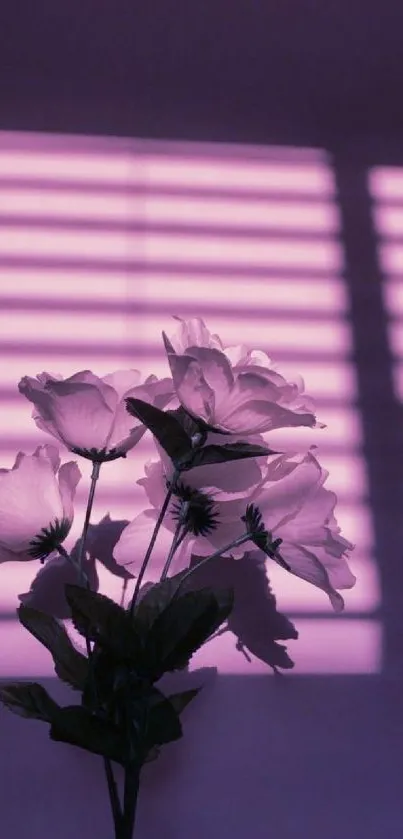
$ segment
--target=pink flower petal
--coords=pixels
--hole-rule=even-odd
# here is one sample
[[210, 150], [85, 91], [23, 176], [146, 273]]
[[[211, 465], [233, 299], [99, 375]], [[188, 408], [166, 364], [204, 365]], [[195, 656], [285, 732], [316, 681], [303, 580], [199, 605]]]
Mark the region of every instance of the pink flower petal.
[[58, 486], [51, 462], [46, 458], [33, 455], [21, 459], [18, 468], [5, 473], [0, 474], [0, 544], [14, 551], [26, 551], [31, 540], [40, 532], [43, 527], [48, 527], [57, 517], [60, 521], [63, 517], [63, 508]]
[[201, 318], [196, 317], [186, 320], [176, 317], [180, 324], [176, 332], [170, 339], [175, 351], [180, 354], [185, 352], [190, 347], [215, 347], [222, 350], [222, 345], [221, 341], [217, 335], [212, 335]]
[[169, 354], [168, 359], [172, 374], [174, 386], [178, 396], [182, 404], [189, 413], [202, 418], [210, 424], [214, 417], [214, 405], [215, 397], [214, 392], [208, 385], [204, 377], [200, 364], [191, 357], [186, 355], [180, 356]]
[[129, 391], [140, 383], [141, 373], [135, 369], [130, 369], [126, 370], [118, 370], [103, 377], [102, 381], [111, 387], [115, 390], [119, 401], [121, 401]]
[[68, 521], [72, 522], [74, 517], [74, 509], [73, 502], [75, 495], [76, 488], [82, 476], [80, 470], [75, 462], [71, 461], [61, 466], [58, 475], [59, 487], [63, 508], [63, 512], [64, 516]]
[[[328, 571], [318, 558], [315, 553], [302, 546], [289, 543], [282, 543], [280, 550], [281, 555], [290, 567], [292, 573], [296, 576], [323, 590], [328, 596], [333, 608], [337, 612], [344, 610], [344, 601], [342, 597], [330, 582]], [[352, 586], [355, 581], [355, 577], [351, 584]]]

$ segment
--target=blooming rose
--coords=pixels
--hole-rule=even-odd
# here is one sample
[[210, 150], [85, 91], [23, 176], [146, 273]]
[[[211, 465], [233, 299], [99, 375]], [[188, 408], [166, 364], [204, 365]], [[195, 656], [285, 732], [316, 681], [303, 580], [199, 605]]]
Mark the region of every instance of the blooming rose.
[[65, 539], [71, 527], [74, 515], [73, 502], [75, 491], [81, 475], [76, 463], [69, 462], [61, 466], [57, 447], [49, 445], [38, 446], [33, 455], [27, 455], [21, 452], [17, 456], [14, 466], [10, 469], [0, 469], [0, 562], [11, 560], [24, 561], [47, 556]]
[[136, 370], [120, 370], [100, 378], [87, 370], [76, 373], [66, 379], [43, 373], [34, 378], [26, 376], [21, 379], [18, 390], [35, 404], [33, 416], [38, 427], [50, 433], [71, 450], [89, 457], [99, 453], [107, 459], [124, 455], [138, 442], [147, 429], [127, 412], [124, 400], [128, 397], [135, 397], [163, 408], [173, 395], [171, 379], [158, 380], [154, 375], [149, 376], [144, 383], [140, 384], [141, 374]]
[[[220, 546], [231, 540], [235, 525], [242, 531], [241, 518], [253, 493], [261, 483], [266, 473], [265, 458], [260, 457], [196, 467], [184, 473], [182, 485], [186, 489], [201, 491], [213, 500], [219, 516]], [[159, 512], [164, 502], [167, 490], [166, 481], [171, 479], [173, 474], [172, 463], [161, 448], [157, 447], [162, 458], [158, 461], [150, 462], [145, 466], [145, 477], [136, 482], [144, 489], [151, 507], [136, 517], [123, 531], [115, 547], [113, 555], [119, 565], [129, 566], [140, 563], [147, 548]], [[202, 535], [189, 533], [175, 559], [175, 567], [182, 564], [187, 565], [192, 551], [199, 556], [206, 555], [212, 552], [212, 544]], [[177, 524], [175, 513], [180, 498], [174, 496], [165, 516], [158, 540], [158, 556], [168, 549]], [[295, 466], [289, 463], [290, 455], [272, 456], [272, 477], [275, 481]], [[210, 433], [207, 438], [208, 445], [222, 442], [222, 435]], [[245, 547], [232, 549], [231, 554], [239, 558], [245, 553]], [[260, 445], [263, 441], [257, 435], [252, 442]], [[226, 526], [223, 519], [229, 522]]]
[[[309, 452], [301, 456], [284, 455], [280, 458], [269, 458], [263, 482], [251, 493], [250, 502], [257, 506], [261, 514], [264, 525], [273, 540], [282, 539], [278, 552], [292, 573], [318, 587], [327, 593], [334, 609], [339, 612], [344, 606], [343, 599], [337, 590], [351, 588], [356, 580], [345, 560], [354, 546], [341, 535], [334, 514], [336, 495], [323, 487], [329, 473], [322, 468], [313, 454]], [[219, 526], [206, 537], [214, 551], [242, 534], [245, 525], [237, 518], [239, 502], [219, 505]], [[280, 467], [280, 475], [275, 473]], [[203, 555], [207, 553], [204, 545]]]
[[288, 383], [283, 376], [274, 370], [268, 357], [263, 353], [248, 351], [243, 347], [223, 349], [219, 337], [210, 334], [202, 320], [195, 318], [187, 322], [182, 322], [176, 335], [170, 340], [164, 336], [166, 349], [176, 393], [183, 407], [193, 416], [201, 419], [211, 427], [222, 432], [244, 434], [263, 433], [277, 428], [297, 426], [324, 427], [322, 423], [317, 423], [313, 411], [313, 402], [302, 396], [304, 386], [302, 379], [294, 383]]
[[[345, 605], [338, 590], [353, 587], [356, 578], [349, 569], [346, 558], [354, 546], [341, 535], [333, 512], [336, 502], [336, 495], [323, 487], [328, 474], [320, 465], [312, 452], [303, 455], [283, 454], [269, 457], [261, 481], [242, 494], [213, 490], [218, 525], [202, 536], [188, 536], [175, 563], [175, 568], [186, 566], [191, 551], [200, 556], [205, 556], [227, 545], [245, 532], [245, 525], [242, 520], [248, 504], [253, 503], [261, 512], [264, 525], [272, 540], [281, 539], [279, 554], [288, 565], [291, 572], [326, 592], [334, 609], [339, 612]], [[138, 560], [134, 549], [140, 533], [145, 542], [150, 536], [166, 492], [162, 463], [154, 463], [146, 467], [146, 478], [139, 481], [146, 491], [153, 508], [135, 519], [123, 532], [114, 552], [114, 557], [119, 564], [130, 564]], [[221, 553], [239, 558], [252, 547], [250, 541]], [[165, 527], [173, 532], [176, 522], [170, 510], [164, 520]], [[192, 482], [192, 474], [196, 469], [186, 474], [186, 484]]]

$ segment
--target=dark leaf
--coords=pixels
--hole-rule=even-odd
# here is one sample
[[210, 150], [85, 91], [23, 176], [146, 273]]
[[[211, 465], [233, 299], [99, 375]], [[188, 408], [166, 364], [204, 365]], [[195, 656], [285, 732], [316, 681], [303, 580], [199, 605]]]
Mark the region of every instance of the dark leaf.
[[158, 758], [161, 750], [161, 748], [157, 746], [153, 746], [149, 751], [144, 759], [144, 763], [146, 763], [154, 761]]
[[92, 753], [104, 756], [125, 766], [128, 759], [128, 746], [124, 730], [110, 722], [92, 714], [88, 709], [82, 706], [68, 706], [59, 710], [57, 717], [52, 723], [50, 731], [51, 739], [68, 743], [79, 747]]
[[192, 441], [178, 420], [168, 412], [165, 412], [146, 402], [135, 398], [130, 397], [125, 400], [128, 412], [139, 420], [151, 431], [170, 458], [176, 463], [186, 460], [192, 451]]
[[177, 419], [189, 437], [195, 443], [199, 446], [204, 445], [208, 435], [208, 427], [204, 421], [199, 418], [195, 418], [186, 411], [182, 406], [176, 409], [168, 409], [167, 413]]
[[193, 555], [190, 568], [195, 569], [184, 585], [185, 589], [199, 589], [209, 585], [234, 586], [234, 606], [227, 620], [227, 629], [234, 633], [237, 639], [237, 647], [246, 654], [246, 649], [271, 667], [285, 669], [289, 669], [294, 666], [285, 646], [276, 643], [280, 640], [293, 640], [298, 638], [298, 633], [290, 620], [277, 610], [276, 601], [266, 574], [267, 563], [263, 555], [255, 551], [245, 555], [242, 559], [237, 559], [218, 557], [196, 568], [201, 560]]
[[182, 729], [178, 714], [171, 701], [155, 688], [150, 696], [147, 720], [146, 737], [146, 743], [147, 753], [153, 746], [159, 746], [178, 739], [182, 736]]
[[21, 604], [17, 611], [18, 617], [22, 625], [38, 640], [48, 649], [52, 656], [55, 664], [55, 671], [59, 678], [78, 690], [83, 690], [88, 672], [88, 659], [74, 647], [64, 626], [55, 618], [29, 606]]
[[[169, 695], [164, 697], [173, 707], [178, 716], [184, 709], [195, 697], [202, 688], [195, 688], [186, 690], [179, 693]], [[160, 753], [160, 749], [159, 745], [153, 745], [148, 752], [144, 762], [150, 762], [157, 759]], [[153, 738], [155, 744], [157, 741], [155, 735]], [[167, 719], [171, 719], [169, 715]], [[173, 737], [170, 739], [178, 739]], [[164, 741], [168, 743], [168, 740]]]
[[72, 611], [73, 623], [78, 632], [114, 655], [119, 660], [134, 660], [139, 650], [139, 638], [135, 631], [133, 624], [125, 610], [108, 597], [79, 586], [66, 585], [66, 596]]
[[155, 620], [166, 608], [172, 599], [177, 590], [182, 579], [186, 572], [185, 570], [176, 575], [154, 584], [147, 584], [147, 589], [138, 602], [135, 608], [134, 615], [134, 623], [141, 633], [150, 629]]
[[[78, 569], [63, 557], [58, 556], [47, 561], [45, 565], [41, 568], [31, 583], [30, 591], [19, 595], [19, 599], [22, 603], [60, 619], [71, 619], [71, 611], [65, 596], [65, 583], [81, 584], [81, 576]], [[95, 562], [85, 560], [84, 569], [92, 590], [98, 591], [99, 582]], [[76, 545], [71, 553], [74, 556]]]
[[180, 714], [189, 703], [197, 696], [201, 689], [202, 688], [194, 688], [178, 693], [172, 694], [167, 696], [167, 698], [174, 708], [177, 714]]
[[190, 464], [182, 467], [188, 469], [193, 468], [198, 466], [225, 462], [274, 454], [273, 451], [265, 447], [244, 442], [238, 442], [229, 444], [217, 445], [213, 444], [194, 451]]
[[36, 719], [51, 723], [56, 717], [59, 711], [59, 705], [52, 699], [44, 688], [40, 684], [32, 682], [15, 683], [4, 685], [0, 688], [0, 699], [6, 707], [14, 713], [22, 717]]
[[202, 589], [197, 591], [191, 591], [174, 598], [154, 622], [146, 640], [145, 658], [149, 662], [150, 676], [154, 681], [161, 677], [164, 672], [185, 667], [192, 656], [218, 628], [228, 616], [231, 610], [233, 602], [232, 590], [219, 591], [209, 589]]

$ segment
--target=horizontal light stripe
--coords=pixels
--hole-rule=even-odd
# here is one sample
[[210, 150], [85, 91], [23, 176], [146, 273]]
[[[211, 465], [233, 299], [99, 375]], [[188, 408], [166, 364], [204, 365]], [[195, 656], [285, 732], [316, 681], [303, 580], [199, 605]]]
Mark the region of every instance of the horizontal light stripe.
[[391, 243], [380, 245], [378, 252], [382, 270], [386, 273], [397, 274], [395, 273], [401, 274], [403, 271], [403, 244], [394, 244], [392, 241]]
[[133, 159], [131, 154], [125, 154], [120, 147], [116, 154], [111, 153], [102, 155], [90, 151], [86, 154], [77, 152], [70, 153], [65, 150], [52, 152], [39, 150], [5, 150], [0, 147], [0, 177], [6, 179], [31, 177], [37, 179], [42, 177], [68, 181], [72, 179], [79, 179], [85, 182], [94, 181], [107, 183], [126, 183], [133, 169]]
[[377, 233], [389, 239], [397, 236], [401, 238], [403, 235], [403, 207], [397, 207], [381, 204], [373, 208], [373, 216], [375, 221]]
[[160, 302], [165, 297], [169, 282], [169, 297], [171, 308], [187, 299], [193, 301], [197, 300], [204, 301], [211, 299], [218, 306], [223, 303], [227, 304], [229, 313], [241, 309], [265, 306], [270, 319], [270, 309], [280, 309], [325, 316], [330, 312], [343, 314], [347, 312], [347, 302], [345, 289], [337, 276], [324, 280], [311, 280], [303, 281], [296, 279], [272, 279], [268, 278], [263, 281], [251, 278], [245, 281], [224, 276], [208, 274], [204, 277], [188, 275], [184, 278], [168, 278], [163, 274], [139, 272], [131, 281], [131, 297], [133, 304]]
[[[307, 268], [317, 268], [334, 271], [342, 269], [342, 257], [340, 248], [333, 242], [320, 242], [313, 237], [310, 243], [296, 238], [285, 242], [280, 239], [256, 238], [252, 240], [240, 239], [223, 235], [198, 237], [190, 235], [165, 235], [150, 231], [143, 240], [144, 257], [156, 263], [172, 260], [177, 263], [197, 261], [199, 265], [219, 265], [223, 263], [253, 266], [269, 265], [290, 268], [301, 265]], [[131, 241], [134, 255], [136, 252], [136, 241]]]
[[338, 217], [334, 207], [330, 202], [321, 201], [307, 205], [304, 201], [299, 202], [292, 198], [286, 201], [242, 199], [236, 198], [232, 200], [219, 199], [211, 197], [184, 197], [172, 195], [163, 196], [156, 194], [148, 193], [145, 200], [145, 217], [148, 223], [172, 223], [179, 222], [187, 225], [214, 224], [218, 230], [223, 226], [231, 226], [241, 232], [250, 228], [271, 228], [289, 230], [300, 230], [314, 233], [327, 232], [336, 233], [339, 229]]
[[368, 179], [368, 183], [370, 194], [376, 202], [388, 199], [403, 198], [403, 169], [395, 167], [377, 167], [369, 171]]
[[127, 221], [131, 212], [135, 207], [134, 198], [126, 193], [116, 195], [95, 193], [91, 195], [78, 191], [60, 189], [56, 190], [35, 189], [0, 187], [0, 223], [3, 218], [32, 216], [33, 220], [45, 217], [66, 219], [87, 220]]
[[87, 221], [135, 222], [144, 220], [149, 224], [183, 224], [187, 226], [213, 225], [218, 229], [231, 226], [239, 232], [262, 228], [270, 232], [270, 228], [315, 233], [319, 234], [325, 232], [336, 233], [339, 229], [338, 217], [334, 207], [330, 202], [320, 201], [307, 203], [291, 198], [287, 201], [242, 199], [235, 198], [231, 200], [209, 196], [205, 197], [150, 194], [135, 194], [132, 190], [114, 194], [109, 191], [102, 195], [98, 190], [93, 192], [61, 188], [54, 189], [0, 186], [0, 220], [31, 216], [33, 220], [48, 219]]
[[28, 311], [31, 303], [46, 303], [49, 298], [59, 302], [60, 308], [63, 312], [65, 306], [93, 301], [95, 305], [100, 300], [117, 304], [127, 303], [127, 297], [129, 293], [129, 286], [133, 281], [126, 271], [119, 272], [111, 270], [106, 276], [98, 275], [94, 277], [93, 271], [86, 273], [84, 269], [78, 275], [71, 271], [61, 269], [39, 270], [34, 267], [21, 268], [7, 267], [2, 266], [0, 252], [0, 309], [4, 300], [18, 297], [27, 304]]
[[225, 159], [207, 160], [203, 157], [193, 157], [189, 160], [143, 154], [140, 162], [144, 168], [147, 186], [151, 188], [156, 185], [186, 185], [213, 189], [219, 186], [228, 187], [235, 190], [245, 189], [249, 191], [253, 189], [260, 190], [268, 189], [294, 193], [300, 190], [310, 194], [323, 195], [332, 194], [334, 190], [334, 180], [328, 167], [318, 162], [310, 163], [273, 163], [253, 160], [233, 162]]
[[[39, 256], [57, 256], [61, 259], [65, 256], [69, 258], [78, 257], [84, 261], [94, 256], [115, 260], [123, 262], [128, 259], [129, 247], [128, 231], [122, 233], [105, 231], [92, 233], [80, 230], [71, 231], [63, 230], [54, 230], [48, 231], [34, 230], [28, 226], [10, 227], [0, 228], [0, 253], [1, 257], [19, 256], [29, 256], [33, 258]], [[134, 255], [137, 247], [143, 249], [142, 239], [131, 233], [130, 238], [130, 252]]]

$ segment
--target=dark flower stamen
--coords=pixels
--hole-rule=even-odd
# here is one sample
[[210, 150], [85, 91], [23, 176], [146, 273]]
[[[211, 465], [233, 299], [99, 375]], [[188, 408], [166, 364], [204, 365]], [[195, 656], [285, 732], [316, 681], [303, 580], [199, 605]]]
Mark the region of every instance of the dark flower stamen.
[[251, 540], [256, 546], [270, 557], [276, 559], [286, 570], [290, 570], [289, 566], [278, 553], [278, 549], [282, 543], [283, 539], [279, 538], [273, 540], [272, 535], [265, 527], [262, 518], [262, 514], [257, 506], [251, 504], [247, 506], [245, 515], [240, 518], [244, 521]]
[[217, 509], [212, 498], [199, 490], [190, 488], [177, 480], [173, 491], [175, 495], [179, 500], [174, 505], [172, 509], [172, 516], [177, 522], [181, 521], [186, 532], [192, 533], [196, 536], [204, 536], [216, 528], [218, 523]]
[[71, 527], [71, 523], [68, 519], [64, 518], [60, 521], [57, 519], [46, 528], [42, 528], [40, 533], [29, 543], [31, 547], [29, 548], [28, 552], [33, 558], [38, 559], [42, 562], [66, 539]]
[[109, 450], [105, 449], [97, 449], [94, 447], [89, 449], [76, 447], [71, 449], [72, 452], [90, 460], [94, 463], [101, 463], [114, 460], [122, 457], [126, 458], [126, 452], [120, 452], [116, 447]]

